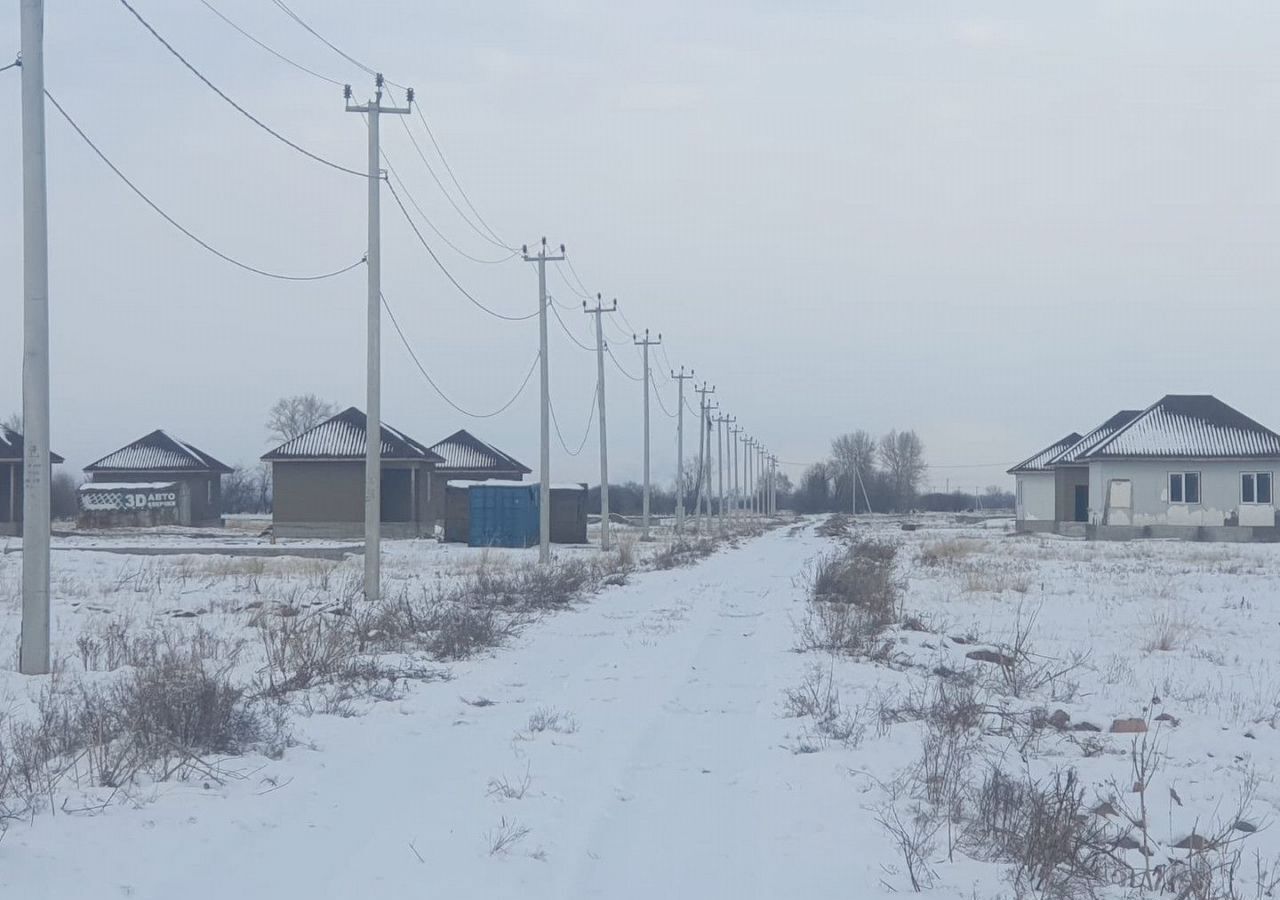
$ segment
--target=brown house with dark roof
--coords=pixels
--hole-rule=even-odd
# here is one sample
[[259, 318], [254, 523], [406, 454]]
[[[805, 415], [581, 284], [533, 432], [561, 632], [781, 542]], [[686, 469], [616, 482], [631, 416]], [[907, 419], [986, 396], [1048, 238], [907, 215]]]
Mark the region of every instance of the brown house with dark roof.
[[[23, 452], [24, 444], [22, 435], [4, 426], [0, 426], [0, 536], [20, 536], [23, 511]], [[51, 465], [63, 463], [63, 459], [56, 454], [50, 453]]]
[[485, 442], [463, 428], [428, 448], [443, 459], [431, 473], [431, 495], [428, 510], [429, 521], [440, 524], [446, 517], [446, 486], [449, 481], [522, 481], [532, 470], [508, 454]]
[[[367, 418], [361, 410], [351, 407], [264, 455], [262, 460], [271, 463], [273, 476], [273, 529], [276, 536], [340, 538], [354, 538], [363, 536]], [[381, 424], [381, 516], [383, 536], [398, 538], [431, 535], [434, 524], [428, 513], [431, 499], [431, 473], [444, 460], [437, 453], [392, 427]]]
[[[112, 524], [156, 524], [209, 525], [221, 523], [221, 479], [231, 468], [192, 444], [180, 440], [158, 429], [86, 466], [84, 470], [90, 477], [90, 484], [81, 487], [82, 520], [87, 512], [103, 513], [117, 495], [121, 500], [110, 512], [126, 514], [112, 517]], [[162, 521], [143, 514], [143, 509], [123, 505], [131, 484], [137, 487], [134, 496], [176, 493], [172, 514], [166, 513]], [[159, 491], [161, 485], [173, 486], [173, 490]]]

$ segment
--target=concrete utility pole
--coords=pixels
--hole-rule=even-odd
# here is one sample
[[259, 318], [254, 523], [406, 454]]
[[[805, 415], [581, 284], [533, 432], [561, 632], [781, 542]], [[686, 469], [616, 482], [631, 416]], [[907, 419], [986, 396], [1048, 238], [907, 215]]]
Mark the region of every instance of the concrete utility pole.
[[644, 370], [643, 377], [644, 393], [643, 412], [644, 434], [643, 466], [644, 470], [642, 512], [642, 540], [646, 541], [650, 539], [650, 386], [649, 346], [661, 345], [661, 333], [656, 340], [651, 339], [647, 328], [642, 339], [633, 334], [633, 343], [643, 347], [643, 362]]
[[375, 76], [375, 97], [364, 104], [353, 104], [351, 85], [344, 85], [345, 110], [366, 115], [369, 153], [368, 173], [367, 324], [367, 386], [366, 419], [364, 596], [367, 601], [376, 602], [380, 595], [381, 473], [380, 350], [381, 313], [380, 262], [380, 187], [381, 183], [379, 126], [381, 114], [409, 115], [413, 99], [413, 89], [407, 89], [407, 105], [403, 108], [382, 106], [383, 77], [380, 73]]
[[778, 460], [776, 455], [770, 455], [770, 462], [769, 501], [769, 512], [771, 516], [776, 516], [777, 512], [777, 466]]
[[43, 54], [44, 0], [20, 0], [23, 202], [24, 349], [23, 354], [23, 513], [22, 608], [19, 671], [30, 676], [50, 672], [50, 552], [51, 508], [49, 439], [50, 435], [47, 216], [44, 74]]
[[605, 347], [602, 328], [602, 314], [617, 311], [617, 303], [616, 298], [610, 308], [603, 307], [601, 294], [597, 294], [597, 302], [594, 308], [588, 307], [585, 300], [583, 304], [584, 312], [595, 316], [597, 346], [596, 350], [598, 375], [599, 435], [600, 452], [601, 544], [602, 551], [608, 551], [610, 547], [610, 528], [609, 487], [607, 459], [607, 431], [605, 401], [604, 357]]
[[750, 517], [754, 518], [756, 514], [756, 484], [757, 474], [755, 462], [756, 450], [758, 446], [756, 439], [750, 437], [747, 442], [747, 451], [746, 458], [749, 499], [748, 513]]
[[738, 447], [739, 437], [743, 429], [735, 423], [728, 431], [728, 439], [731, 445], [732, 465], [732, 480], [731, 493], [732, 497], [731, 510], [731, 516], [736, 519], [739, 509], [739, 503], [740, 499], [739, 490], [738, 461]]
[[718, 483], [718, 502], [719, 506], [718, 513], [719, 526], [722, 534], [725, 530], [725, 483], [724, 460], [724, 426], [735, 421], [734, 417], [722, 414], [715, 419], [717, 427], [717, 461]]
[[540, 443], [539, 538], [539, 563], [550, 564], [550, 430], [549, 375], [547, 312], [546, 263], [565, 260], [564, 245], [560, 245], [560, 256], [547, 256], [547, 239], [543, 236], [537, 256], [529, 256], [527, 245], [522, 246], [522, 258], [528, 262], [538, 262], [539, 290], [540, 382], [541, 387], [540, 414], [541, 426]]
[[707, 476], [705, 480], [704, 501], [704, 511], [706, 527], [710, 530], [713, 513], [713, 492], [710, 477], [710, 467], [713, 463], [710, 444], [714, 431], [714, 415], [720, 408], [718, 402], [708, 401], [705, 420]]
[[704, 380], [703, 387], [694, 389], [700, 394], [700, 405], [699, 428], [700, 435], [699, 452], [699, 479], [695, 501], [695, 509], [697, 517], [697, 526], [700, 533], [704, 527], [703, 512], [704, 485], [707, 483], [708, 431], [709, 404], [707, 399], [708, 395], [715, 393], [715, 386], [709, 386]]
[[685, 487], [683, 481], [684, 462], [683, 453], [683, 419], [684, 413], [683, 386], [684, 380], [691, 380], [695, 374], [692, 368], [687, 374], [682, 365], [678, 374], [673, 370], [670, 377], [678, 383], [678, 422], [677, 435], [678, 449], [677, 472], [677, 514], [676, 529], [678, 534], [683, 531], [685, 515]]
[[769, 475], [764, 466], [764, 444], [760, 444], [755, 450], [755, 459], [756, 471], [760, 472], [759, 478], [755, 480], [755, 508], [759, 516], [764, 516], [764, 485]]

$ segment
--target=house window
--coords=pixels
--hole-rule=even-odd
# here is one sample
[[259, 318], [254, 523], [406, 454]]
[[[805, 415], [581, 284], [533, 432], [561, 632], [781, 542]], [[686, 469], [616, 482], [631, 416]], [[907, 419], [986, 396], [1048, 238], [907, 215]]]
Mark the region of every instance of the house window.
[[1200, 474], [1196, 472], [1169, 473], [1169, 483], [1168, 494], [1170, 503], [1183, 504], [1200, 504]]
[[1241, 473], [1241, 503], [1246, 504], [1255, 504], [1268, 505], [1272, 503], [1272, 474], [1268, 472]]

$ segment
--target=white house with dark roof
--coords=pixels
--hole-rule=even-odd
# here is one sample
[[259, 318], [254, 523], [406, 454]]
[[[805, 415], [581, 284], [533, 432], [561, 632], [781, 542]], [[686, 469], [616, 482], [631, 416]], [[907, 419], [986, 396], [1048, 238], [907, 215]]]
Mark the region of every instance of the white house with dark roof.
[[1276, 538], [1275, 472], [1280, 468], [1280, 435], [1210, 395], [1167, 395], [1078, 458], [1089, 467], [1090, 522], [1096, 537], [1154, 536], [1244, 540]]
[[[1280, 540], [1274, 493], [1274, 475], [1280, 468], [1280, 435], [1212, 396], [1170, 394], [1143, 410], [1122, 410], [1083, 437], [1052, 454], [1050, 447], [1010, 471], [1019, 478], [1018, 529], [1022, 531], [1049, 531], [1100, 539], [1167, 537], [1201, 540]], [[1053, 527], [1044, 526], [1046, 499], [1042, 480], [1047, 469], [1053, 478]]]
[[1056, 522], [1056, 500], [1055, 473], [1051, 465], [1054, 459], [1081, 440], [1081, 434], [1071, 432], [1007, 471], [1015, 477], [1016, 528], [1020, 531], [1054, 531]]

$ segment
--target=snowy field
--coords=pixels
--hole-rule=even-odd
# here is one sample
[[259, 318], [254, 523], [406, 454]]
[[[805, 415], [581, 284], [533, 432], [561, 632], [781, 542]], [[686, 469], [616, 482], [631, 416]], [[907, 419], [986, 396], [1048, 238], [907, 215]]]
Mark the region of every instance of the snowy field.
[[[528, 610], [500, 646], [448, 657], [387, 651], [373, 691], [325, 680], [269, 701], [288, 720], [250, 753], [176, 762], [167, 781], [149, 770], [128, 784], [99, 786], [90, 759], [68, 760], [91, 777], [62, 778], [37, 808], [9, 821], [0, 844], [0, 897], [283, 898], [354, 897], [873, 897], [914, 890], [936, 897], [1106, 896], [1269, 897], [1280, 834], [1268, 826], [1276, 817], [1280, 546], [1164, 543], [1090, 544], [930, 519], [910, 533], [887, 521], [840, 531], [814, 518], [724, 545], [695, 564], [654, 571], [649, 564], [665, 545], [636, 545], [623, 562], [587, 549], [561, 549], [560, 560], [601, 566], [587, 592], [564, 608]], [[69, 683], [111, 684], [150, 635], [207, 649], [204, 659], [259, 687], [273, 677], [265, 625], [344, 616], [359, 592], [361, 561], [213, 556], [130, 557], [65, 546], [54, 555], [56, 677], [27, 680], [11, 673], [20, 613], [16, 555], [0, 555], [0, 730], [29, 722]], [[894, 545], [883, 590], [893, 602], [874, 632], [833, 636], [809, 590], [822, 561], [865, 539]], [[477, 551], [432, 543], [386, 541], [387, 595], [420, 597], [487, 572], [517, 572], [537, 551]]]

